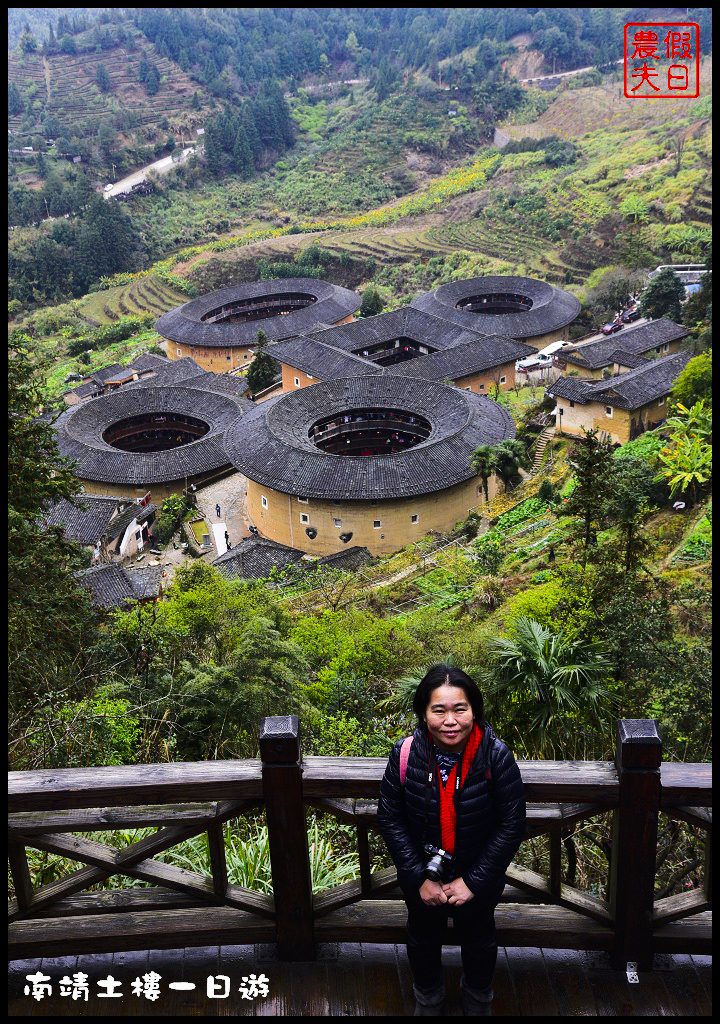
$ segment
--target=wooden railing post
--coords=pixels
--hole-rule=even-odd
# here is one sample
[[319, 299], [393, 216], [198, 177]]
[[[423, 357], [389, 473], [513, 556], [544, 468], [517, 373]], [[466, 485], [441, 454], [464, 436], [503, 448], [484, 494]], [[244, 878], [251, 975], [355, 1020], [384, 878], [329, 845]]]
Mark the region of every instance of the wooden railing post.
[[640, 970], [651, 970], [653, 959], [652, 937], [653, 931], [653, 908], [658, 822], [661, 786], [660, 773], [662, 747], [656, 721], [650, 720], [620, 720], [618, 724], [617, 736], [616, 763], [619, 779], [619, 806], [614, 813], [610, 873], [610, 906], [615, 925], [615, 945], [612, 957], [614, 967], [623, 970], [628, 962], [635, 962]]
[[263, 792], [267, 819], [276, 919], [278, 954], [282, 960], [309, 960], [314, 958], [313, 913], [312, 890], [307, 832], [302, 790], [302, 773], [300, 761], [299, 724], [297, 716], [267, 717], [261, 721], [260, 740]]

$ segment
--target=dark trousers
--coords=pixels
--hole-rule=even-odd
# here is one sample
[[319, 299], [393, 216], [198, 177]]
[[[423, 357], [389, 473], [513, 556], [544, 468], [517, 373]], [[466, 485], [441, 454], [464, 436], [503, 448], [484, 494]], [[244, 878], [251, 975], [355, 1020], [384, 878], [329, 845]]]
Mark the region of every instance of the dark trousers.
[[407, 936], [407, 952], [416, 988], [426, 992], [439, 989], [444, 985], [441, 958], [442, 945], [445, 940], [449, 916], [454, 920], [450, 942], [460, 945], [464, 976], [468, 987], [474, 990], [485, 990], [491, 986], [497, 958], [497, 947], [494, 916], [495, 904], [481, 903], [477, 897], [457, 908], [426, 906], [418, 896], [406, 899], [408, 911]]

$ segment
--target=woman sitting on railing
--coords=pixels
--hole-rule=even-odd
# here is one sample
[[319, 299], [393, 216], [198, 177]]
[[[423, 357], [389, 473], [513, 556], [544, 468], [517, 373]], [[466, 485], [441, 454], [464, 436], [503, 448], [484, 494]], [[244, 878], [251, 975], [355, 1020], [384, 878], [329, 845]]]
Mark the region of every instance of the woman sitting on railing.
[[476, 684], [461, 670], [444, 665], [432, 666], [419, 685], [412, 704], [419, 722], [412, 737], [395, 744], [383, 778], [377, 820], [395, 865], [408, 909], [408, 955], [414, 981], [415, 1015], [442, 1015], [445, 995], [441, 958], [442, 945], [449, 916], [453, 916], [453, 933], [462, 950], [463, 976], [461, 983], [464, 1015], [489, 1015], [497, 951], [494, 911], [504, 887], [504, 874], [524, 836], [526, 815], [523, 783], [514, 757], [485, 720], [482, 696]]

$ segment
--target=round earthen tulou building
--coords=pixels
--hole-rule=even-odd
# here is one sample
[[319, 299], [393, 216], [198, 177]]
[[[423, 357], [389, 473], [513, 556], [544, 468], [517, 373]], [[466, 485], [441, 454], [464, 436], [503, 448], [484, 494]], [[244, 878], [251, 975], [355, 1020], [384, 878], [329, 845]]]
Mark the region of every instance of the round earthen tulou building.
[[251, 403], [235, 394], [213, 389], [218, 384], [198, 370], [199, 377], [171, 386], [128, 386], [108, 395], [73, 406], [59, 417], [55, 426], [60, 453], [76, 462], [75, 473], [87, 493], [142, 496], [149, 492], [154, 500], [160, 500], [172, 494], [181, 492], [191, 484], [201, 485], [230, 465], [223, 443], [224, 431], [252, 408]]
[[567, 340], [569, 336], [569, 325], [579, 316], [580, 302], [572, 294], [533, 278], [502, 276], [488, 276], [445, 284], [414, 299], [410, 306], [463, 328], [486, 335], [498, 335], [521, 339], [538, 350], [555, 341]]
[[[248, 515], [263, 537], [321, 556], [342, 550], [345, 545], [364, 546], [375, 555], [393, 552], [431, 531], [446, 532], [484, 502], [482, 480], [470, 467], [472, 453], [479, 444], [496, 444], [515, 435], [514, 421], [505, 409], [486, 398], [442, 383], [395, 376], [360, 376], [323, 382], [266, 401], [233, 424], [224, 435], [228, 459], [248, 478]], [[490, 498], [502, 487], [496, 477], [489, 478]]]
[[168, 341], [167, 352], [170, 359], [193, 358], [202, 369], [223, 373], [249, 364], [256, 346], [258, 333], [261, 329], [271, 343], [309, 332], [321, 325], [330, 326], [350, 322], [362, 301], [356, 292], [324, 281], [310, 278], [289, 278], [228, 286], [190, 301], [166, 313], [156, 322], [155, 329]]

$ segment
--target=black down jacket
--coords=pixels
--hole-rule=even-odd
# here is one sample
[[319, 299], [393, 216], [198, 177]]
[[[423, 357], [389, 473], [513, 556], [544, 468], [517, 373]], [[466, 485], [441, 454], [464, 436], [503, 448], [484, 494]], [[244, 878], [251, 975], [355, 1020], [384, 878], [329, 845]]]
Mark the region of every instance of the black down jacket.
[[[462, 877], [469, 889], [484, 902], [497, 903], [504, 887], [504, 875], [524, 836], [526, 817], [524, 788], [519, 769], [513, 755], [485, 721], [483, 739], [462, 788], [455, 795], [456, 816], [455, 877]], [[408, 762], [405, 786], [400, 781], [400, 740], [393, 747], [382, 782], [378, 810], [378, 825], [397, 869], [399, 883], [406, 895], [416, 895], [425, 878], [424, 869], [428, 858], [422, 848], [425, 842], [440, 847], [439, 783], [432, 752], [432, 742], [425, 727], [415, 729]], [[433, 768], [433, 781], [430, 787], [427, 781], [430, 764]], [[486, 778], [488, 765], [491, 779]]]

